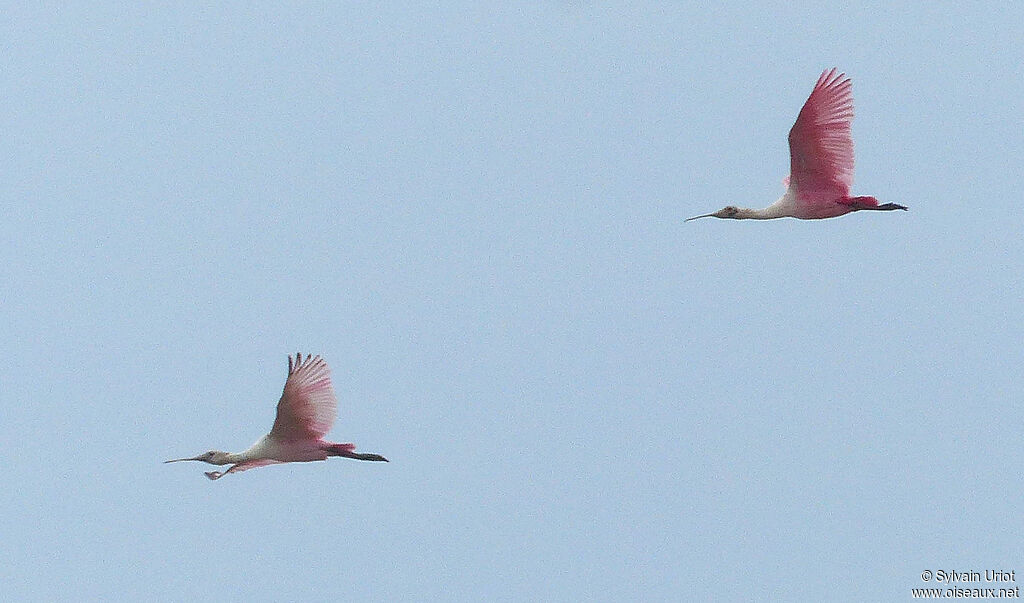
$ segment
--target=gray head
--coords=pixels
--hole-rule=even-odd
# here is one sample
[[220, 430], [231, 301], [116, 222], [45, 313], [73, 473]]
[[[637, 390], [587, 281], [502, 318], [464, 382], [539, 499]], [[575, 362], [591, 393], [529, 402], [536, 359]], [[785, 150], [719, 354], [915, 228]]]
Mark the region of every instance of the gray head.
[[701, 218], [709, 217], [713, 217], [729, 219], [740, 219], [740, 209], [735, 206], [726, 206], [726, 207], [713, 213], [691, 217], [683, 221], [689, 221]]
[[219, 451], [209, 451], [194, 457], [176, 459], [165, 461], [165, 463], [168, 463], [184, 461], [201, 461], [217, 465], [224, 465], [232, 462], [228, 459], [230, 453]]

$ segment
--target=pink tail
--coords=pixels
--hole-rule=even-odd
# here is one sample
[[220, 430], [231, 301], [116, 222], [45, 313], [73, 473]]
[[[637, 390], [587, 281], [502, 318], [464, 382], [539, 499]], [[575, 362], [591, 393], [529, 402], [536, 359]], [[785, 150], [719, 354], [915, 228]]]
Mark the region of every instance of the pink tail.
[[877, 198], [870, 196], [857, 196], [848, 199], [846, 203], [858, 209], [863, 209], [876, 207], [879, 205]]
[[863, 210], [876, 210], [883, 211], [902, 210], [906, 211], [908, 207], [894, 203], [879, 204], [877, 199], [871, 196], [857, 196], [839, 201], [839, 203], [849, 206], [852, 211]]
[[322, 449], [330, 456], [340, 456], [357, 460], [372, 461], [379, 461], [388, 462], [388, 459], [380, 455], [371, 453], [358, 453], [354, 452], [356, 447], [353, 443], [325, 443]]
[[355, 451], [356, 447], [354, 443], [329, 443], [323, 448], [329, 455], [336, 456], [347, 456]]

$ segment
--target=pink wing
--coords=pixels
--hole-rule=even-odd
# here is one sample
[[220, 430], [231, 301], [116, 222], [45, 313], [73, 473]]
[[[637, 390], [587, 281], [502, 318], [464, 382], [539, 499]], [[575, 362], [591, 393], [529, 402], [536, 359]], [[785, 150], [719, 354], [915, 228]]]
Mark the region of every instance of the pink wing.
[[331, 382], [330, 370], [325, 361], [318, 356], [303, 358], [301, 354], [296, 354], [295, 361], [289, 355], [289, 373], [282, 396], [277, 407], [277, 416], [269, 436], [280, 441], [313, 440], [319, 439], [331, 429], [337, 417], [337, 403]]
[[257, 460], [247, 461], [240, 463], [234, 465], [224, 472], [214, 471], [204, 473], [209, 479], [214, 480], [218, 479], [230, 473], [240, 472], [250, 469], [264, 466], [272, 464], [278, 464], [283, 462], [271, 459], [259, 459]]
[[839, 196], [848, 196], [853, 179], [854, 159], [851, 125], [853, 114], [852, 85], [850, 79], [834, 68], [821, 74], [814, 89], [801, 110], [796, 121], [789, 134], [792, 183], [799, 193], [827, 192]]

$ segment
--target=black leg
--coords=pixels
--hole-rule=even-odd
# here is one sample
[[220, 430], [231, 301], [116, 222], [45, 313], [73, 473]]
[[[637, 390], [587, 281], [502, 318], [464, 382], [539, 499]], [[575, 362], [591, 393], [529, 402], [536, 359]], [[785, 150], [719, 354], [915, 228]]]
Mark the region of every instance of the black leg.
[[876, 207], [867, 207], [862, 209], [867, 209], [888, 211], [895, 210], [902, 210], [907, 211], [908, 207], [893, 203], [887, 203], [885, 204], [879, 205]]
[[388, 462], [388, 459], [378, 454], [366, 453], [359, 453], [347, 451], [337, 455], [358, 460], [371, 461], [379, 461]]

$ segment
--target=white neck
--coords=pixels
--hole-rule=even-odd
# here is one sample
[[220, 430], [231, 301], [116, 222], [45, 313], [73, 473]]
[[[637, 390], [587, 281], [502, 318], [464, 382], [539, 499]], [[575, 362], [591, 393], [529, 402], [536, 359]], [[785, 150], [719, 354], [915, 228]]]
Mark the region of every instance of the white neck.
[[761, 220], [772, 219], [781, 217], [785, 217], [786, 214], [776, 211], [775, 212], [771, 206], [761, 209], [739, 208], [733, 219], [750, 219]]
[[233, 462], [237, 463], [246, 461], [273, 457], [276, 450], [275, 442], [267, 435], [262, 437], [246, 450], [240, 453], [232, 453]]
[[739, 208], [735, 218], [738, 219], [757, 219], [762, 220], [793, 216], [794, 200], [788, 189], [787, 192], [775, 202], [766, 208], [760, 209], [755, 209]]

